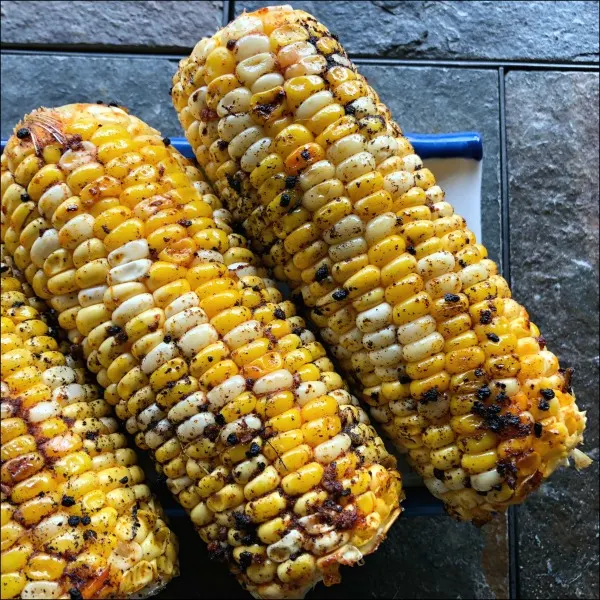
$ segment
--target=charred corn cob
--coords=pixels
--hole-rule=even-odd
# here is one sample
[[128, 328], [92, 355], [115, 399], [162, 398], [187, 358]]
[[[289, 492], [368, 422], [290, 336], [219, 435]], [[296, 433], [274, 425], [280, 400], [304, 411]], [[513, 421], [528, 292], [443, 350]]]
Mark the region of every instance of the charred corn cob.
[[334, 35], [305, 12], [282, 6], [242, 15], [211, 38], [200, 41], [173, 78], [172, 98], [186, 135], [211, 182], [257, 248], [267, 256], [276, 276], [292, 285], [347, 375], [356, 378], [373, 416], [421, 474], [428, 488], [459, 518], [486, 522], [492, 513], [520, 501], [572, 453], [578, 466], [588, 461], [575, 447], [581, 442], [586, 416], [578, 410], [570, 385], [570, 371], [563, 371], [521, 305], [511, 299], [508, 285], [464, 221], [444, 199], [444, 194], [373, 90], [355, 68]]
[[128, 448], [108, 403], [100, 398], [98, 387], [86, 382], [84, 372], [69, 356], [63, 353], [40, 312], [30, 303], [23, 286], [9, 265], [2, 262], [1, 324], [1, 460], [1, 597], [37, 599], [147, 596], [161, 588], [177, 573], [176, 540], [162, 519], [160, 508], [151, 497], [133, 451]]
[[106, 397], [141, 447], [149, 450], [171, 489], [216, 558], [226, 559], [244, 586], [258, 597], [299, 597], [319, 580], [335, 583], [339, 564], [353, 564], [377, 547], [399, 512], [400, 479], [394, 463], [355, 398], [349, 394], [322, 347], [294, 313], [294, 309], [252, 263], [257, 260], [223, 221], [217, 223], [218, 200], [205, 189], [206, 184], [189, 179], [199, 175], [151, 128], [117, 108], [77, 105], [34, 112], [20, 125], [4, 151], [2, 182], [3, 238], [36, 290], [57, 309], [60, 323], [81, 343], [89, 366], [106, 390]]

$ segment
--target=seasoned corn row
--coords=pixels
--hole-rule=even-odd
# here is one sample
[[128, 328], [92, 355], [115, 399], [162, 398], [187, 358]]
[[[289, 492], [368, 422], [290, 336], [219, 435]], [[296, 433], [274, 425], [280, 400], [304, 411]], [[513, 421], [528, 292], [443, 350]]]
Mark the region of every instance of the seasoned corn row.
[[579, 467], [588, 461], [576, 447], [582, 440], [586, 416], [578, 410], [569, 382], [571, 370], [563, 371], [522, 306], [511, 299], [509, 287], [462, 219], [444, 199], [444, 194], [372, 88], [351, 63], [335, 36], [308, 14], [285, 5], [243, 14], [211, 38], [201, 40], [173, 78], [172, 98], [187, 137], [210, 181], [258, 250], [265, 254], [278, 279], [288, 282], [310, 311], [310, 316], [348, 376], [358, 379], [364, 401], [372, 407], [372, 415], [407, 456], [432, 492], [459, 518], [486, 522], [492, 513], [521, 500], [571, 454]]
[[1, 326], [1, 460], [2, 499], [1, 504], [1, 597], [37, 599], [148, 596], [162, 588], [177, 572], [176, 539], [162, 519], [161, 512], [143, 481], [143, 472], [136, 464], [136, 457], [119, 431], [109, 404], [100, 398], [97, 386], [86, 383], [84, 371], [60, 347], [40, 312], [30, 303], [24, 287], [9, 264], [2, 262]]
[[328, 584], [338, 581], [338, 564], [354, 564], [376, 548], [399, 513], [400, 479], [393, 460], [324, 352], [292, 307], [252, 263], [257, 261], [239, 236], [227, 233], [226, 212], [220, 225], [216, 218], [218, 200], [187, 176], [194, 170], [151, 128], [117, 108], [77, 105], [37, 111], [26, 118], [6, 147], [2, 177], [3, 238], [34, 286], [59, 312], [59, 321], [81, 342], [89, 366], [106, 390], [106, 397], [141, 447], [149, 449], [170, 487], [216, 558], [227, 560], [244, 586], [258, 598], [300, 597], [321, 578]]

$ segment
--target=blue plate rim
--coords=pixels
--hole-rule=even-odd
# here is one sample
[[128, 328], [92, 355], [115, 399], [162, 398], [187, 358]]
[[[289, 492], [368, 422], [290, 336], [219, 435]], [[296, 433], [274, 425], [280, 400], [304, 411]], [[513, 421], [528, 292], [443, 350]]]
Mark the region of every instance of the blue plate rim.
[[[437, 133], [405, 133], [407, 138], [415, 148], [415, 152], [424, 159], [435, 158], [463, 158], [481, 161], [483, 157], [483, 138], [479, 132], [465, 131], [463, 132]], [[185, 137], [172, 137], [170, 139], [173, 146], [185, 156], [189, 158], [194, 158], [193, 152]], [[1, 147], [3, 151], [7, 141], [4, 137], [1, 141]]]

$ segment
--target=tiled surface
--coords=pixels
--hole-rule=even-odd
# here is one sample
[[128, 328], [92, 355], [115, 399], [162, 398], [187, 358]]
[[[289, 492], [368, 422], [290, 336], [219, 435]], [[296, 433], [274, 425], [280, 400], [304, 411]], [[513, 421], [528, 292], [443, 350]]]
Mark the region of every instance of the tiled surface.
[[193, 47], [200, 38], [212, 32], [222, 24], [223, 5], [222, 1], [180, 1], [176, 2], [148, 1], [141, 2], [135, 1], [7, 1], [3, 0], [1, 6], [3, 44], [62, 47], [143, 48], [150, 49], [187, 49]]
[[[598, 61], [598, 4], [594, 2], [295, 2], [294, 6], [308, 8], [337, 32], [352, 55], [446, 61], [450, 67], [364, 64], [360, 67], [406, 131], [427, 132], [473, 129], [484, 133], [484, 239], [494, 259], [501, 256], [501, 103], [505, 98], [511, 257], [514, 295], [524, 302], [564, 364], [576, 365], [575, 388], [589, 418], [586, 448], [598, 460], [598, 76], [589, 65]], [[525, 598], [568, 597], [593, 598], [598, 596], [598, 462], [585, 475], [561, 471], [519, 510], [516, 540], [509, 540], [505, 518], [480, 530], [445, 517], [401, 519], [380, 551], [367, 559], [364, 568], [343, 570], [344, 584], [328, 589], [318, 586], [311, 598], [505, 598], [511, 595]], [[118, 101], [168, 135], [180, 133], [167, 90], [178, 60], [150, 56], [152, 52], [176, 52], [193, 46], [199, 37], [217, 28], [222, 20], [221, 2], [94, 2], [2, 2], [2, 42], [19, 46], [139, 52], [145, 56], [107, 55], [2, 54], [2, 135], [6, 137], [19, 117], [36, 106], [79, 101]], [[181, 540], [183, 575], [162, 592], [162, 598], [247, 597], [221, 566], [210, 562], [185, 519], [173, 520]], [[504, 79], [505, 97], [498, 86], [503, 73], [486, 61], [508, 61], [585, 63], [587, 72], [508, 70]], [[518, 580], [509, 581], [509, 541], [518, 543]], [[482, 60], [481, 65], [456, 68], [458, 60]], [[233, 11], [252, 4], [236, 2]]]
[[559, 357], [563, 366], [575, 366], [573, 385], [581, 408], [587, 410], [589, 420], [585, 448], [597, 462], [582, 476], [571, 470], [558, 473], [544, 487], [519, 509], [519, 532], [522, 593], [524, 597], [598, 597], [598, 403], [598, 301], [599, 249], [598, 184], [598, 73], [540, 73], [512, 72], [506, 78], [507, 135], [510, 181], [512, 287], [515, 298], [525, 301], [531, 317], [541, 329], [550, 347]]
[[[290, 2], [295, 8], [308, 10], [339, 36], [347, 51], [354, 55], [426, 59], [579, 61], [598, 61], [598, 2], [590, 2], [499, 1], [451, 2], [401, 1], [378, 0], [369, 2], [338, 2], [306, 1]], [[254, 10], [268, 4], [283, 4], [279, 0], [267, 2], [259, 1], [235, 1], [236, 12], [241, 13], [243, 9]]]
[[[2, 91], [1, 116], [1, 135], [6, 138], [20, 119], [30, 111], [40, 106], [55, 106], [76, 102], [117, 102], [127, 107], [131, 112], [168, 135], [179, 134], [179, 124], [169, 96], [172, 76], [177, 68], [177, 60], [146, 57], [133, 58], [116, 55], [106, 57], [45, 54], [4, 54], [1, 61]], [[26, 93], [20, 82], [27, 80]], [[61, 81], [57, 86], [57, 76]]]

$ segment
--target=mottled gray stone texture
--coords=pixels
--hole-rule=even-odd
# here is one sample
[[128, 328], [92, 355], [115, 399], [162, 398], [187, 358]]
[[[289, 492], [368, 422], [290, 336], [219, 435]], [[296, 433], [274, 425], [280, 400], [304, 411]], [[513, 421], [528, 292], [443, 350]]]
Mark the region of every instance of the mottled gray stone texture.
[[[338, 2], [299, 1], [291, 3], [295, 8], [305, 10], [314, 15], [339, 36], [346, 50], [353, 55], [425, 59], [518, 60], [563, 61], [598, 61], [598, 2], [493, 1], [479, 2], [383, 1]], [[238, 14], [244, 9], [253, 10], [269, 4], [279, 4], [283, 2], [239, 1], [234, 4]]]
[[10, 44], [61, 47], [110, 47], [129, 48], [150, 47], [154, 49], [187, 49], [193, 47], [201, 37], [212, 34], [222, 24], [223, 6], [222, 1], [181, 1], [177, 2], [149, 1], [15, 1], [1, 2], [2, 32], [2, 44]]
[[[388, 537], [374, 554], [366, 557], [363, 567], [341, 568], [342, 583], [328, 588], [320, 584], [307, 595], [307, 600], [322, 598], [340, 600], [374, 598], [465, 598], [498, 599], [508, 597], [508, 572], [505, 530], [505, 520], [501, 519], [480, 530], [468, 524], [459, 524], [443, 516], [437, 517], [400, 518], [391, 529]], [[222, 565], [209, 562], [206, 551], [195, 540], [195, 534], [182, 518], [171, 522], [179, 537], [181, 548], [190, 548], [194, 543], [194, 552], [180, 552], [181, 569], [184, 575], [173, 581], [158, 597], [162, 600], [177, 600], [181, 598], [249, 599], [250, 595], [243, 591]]]
[[360, 65], [359, 69], [390, 109], [394, 118], [406, 132], [431, 133], [474, 130], [483, 134], [484, 156], [482, 191], [482, 226], [483, 238], [492, 259], [499, 261], [501, 252], [500, 197], [500, 148], [498, 118], [498, 74], [491, 70], [449, 69], [442, 68]]
[[571, 469], [557, 473], [519, 509], [519, 558], [521, 570], [521, 593], [523, 597], [586, 598], [598, 597], [598, 366], [598, 277], [599, 273], [598, 160], [599, 127], [598, 116], [598, 73], [532, 72], [510, 72], [506, 78], [506, 105], [510, 196], [512, 288], [515, 298], [524, 301], [532, 319], [541, 329], [550, 349], [558, 355], [562, 365], [576, 368], [573, 383], [580, 407], [587, 410], [588, 420], [585, 449], [594, 460], [594, 465], [581, 475]]
[[1, 134], [4, 139], [10, 135], [14, 126], [26, 113], [40, 106], [55, 106], [76, 102], [114, 101], [125, 106], [134, 114], [168, 135], [177, 136], [182, 135], [178, 121], [169, 96], [172, 76], [177, 68], [177, 60], [143, 57], [138, 58], [120, 57], [69, 56], [57, 55], [26, 55], [4, 54], [1, 61], [2, 91], [1, 114]]

